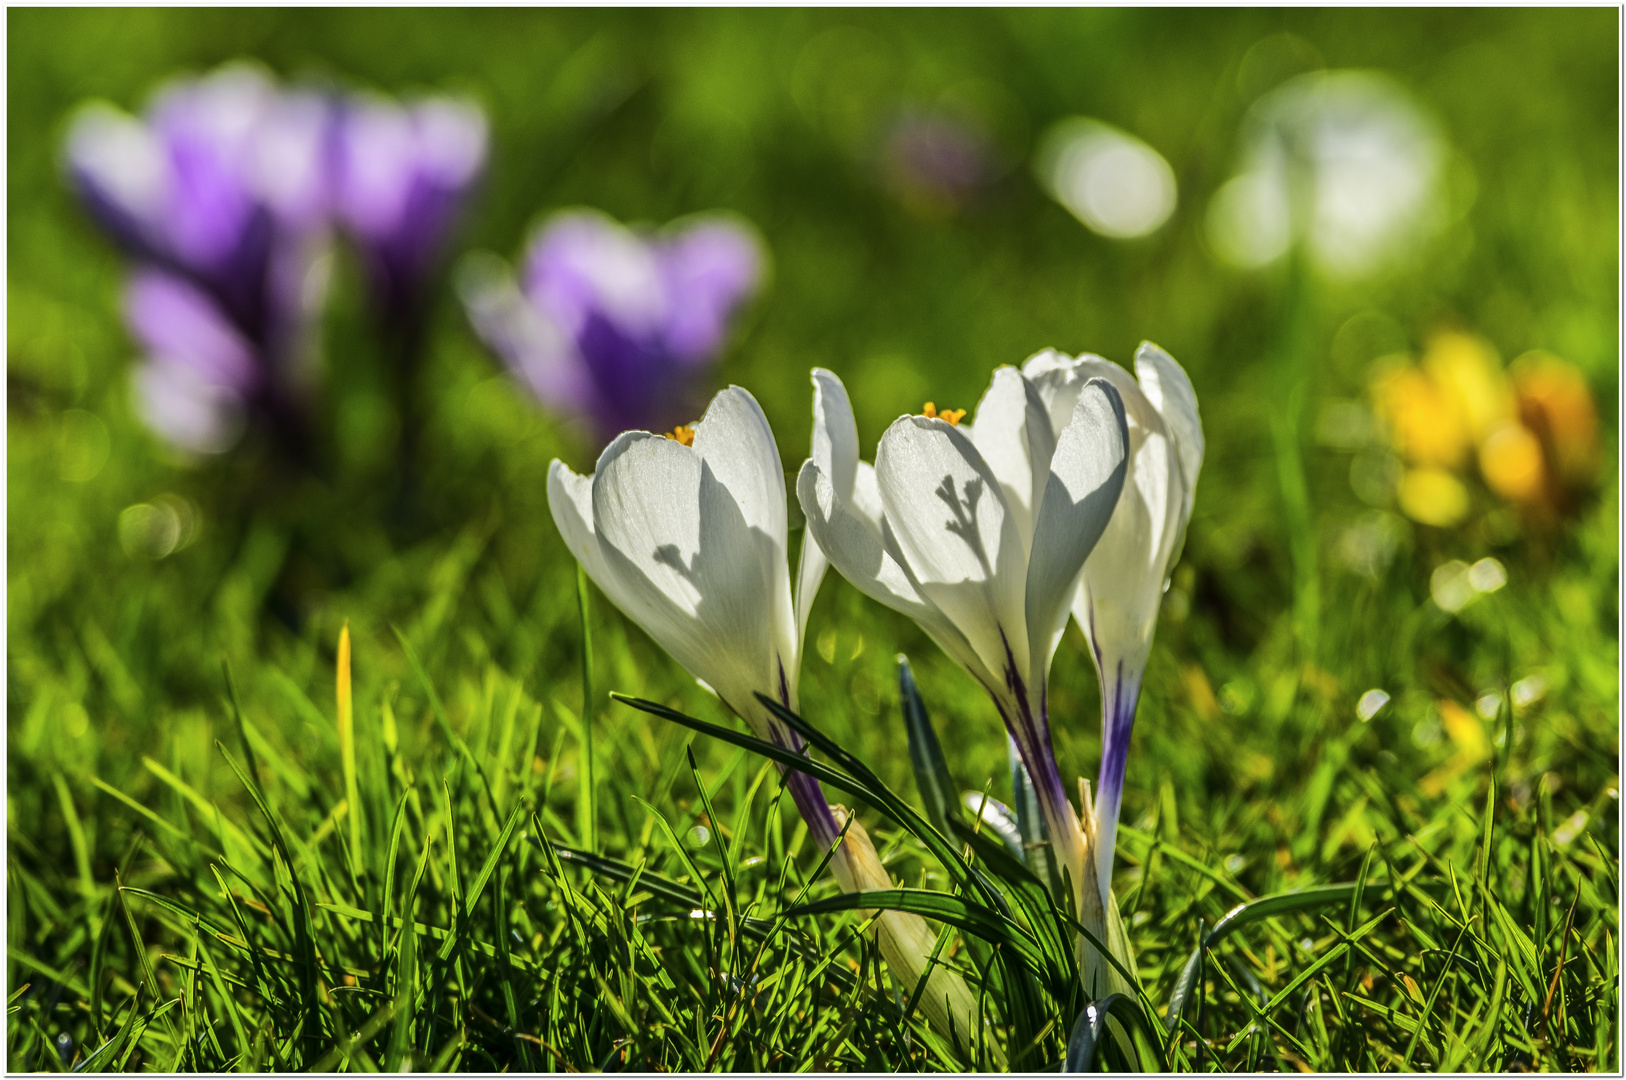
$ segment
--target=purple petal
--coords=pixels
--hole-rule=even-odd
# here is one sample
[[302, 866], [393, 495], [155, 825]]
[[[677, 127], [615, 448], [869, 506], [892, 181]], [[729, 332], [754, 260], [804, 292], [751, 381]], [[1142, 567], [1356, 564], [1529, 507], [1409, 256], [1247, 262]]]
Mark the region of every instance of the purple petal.
[[168, 164], [163, 146], [143, 124], [105, 103], [93, 102], [80, 109], [71, 123], [66, 144], [65, 163], [73, 184], [96, 217], [125, 246], [137, 252], [151, 252], [153, 224], [164, 211], [168, 187]]
[[362, 99], [344, 108], [339, 127], [337, 157], [338, 212], [344, 222], [365, 247], [385, 290], [403, 301], [420, 283], [436, 258], [470, 185], [477, 177], [485, 160], [487, 135], [483, 114], [471, 104], [447, 98], [433, 98], [408, 107], [377, 99]]
[[683, 374], [659, 342], [648, 337], [632, 337], [618, 324], [597, 311], [591, 313], [577, 337], [577, 348], [596, 393], [593, 410], [601, 431], [608, 434], [628, 430], [665, 430], [694, 416], [696, 403], [689, 399]]
[[266, 110], [253, 140], [247, 167], [253, 191], [281, 222], [301, 231], [319, 227], [329, 210], [330, 199], [327, 152], [334, 123], [332, 102], [318, 94], [305, 92], [281, 94]]
[[413, 111], [421, 171], [426, 179], [435, 185], [448, 190], [457, 190], [472, 184], [484, 165], [487, 148], [487, 127], [484, 114], [471, 103], [450, 98], [430, 98], [418, 104]]
[[135, 368], [133, 379], [137, 408], [146, 424], [162, 438], [178, 447], [200, 453], [218, 453], [231, 448], [243, 430], [243, 404], [241, 398], [230, 390], [200, 379], [191, 368], [162, 361], [149, 361]]
[[572, 338], [581, 333], [593, 313], [615, 324], [625, 337], [648, 338], [658, 334], [667, 314], [667, 296], [658, 260], [649, 245], [635, 233], [594, 210], [565, 211], [552, 218], [533, 243], [526, 262], [525, 290], [531, 301]]
[[339, 133], [337, 211], [346, 225], [363, 239], [373, 240], [392, 232], [398, 225], [405, 210], [415, 171], [415, 139], [411, 119], [403, 108], [380, 100], [359, 100], [346, 106]]
[[564, 411], [575, 412], [589, 408], [594, 394], [572, 343], [520, 293], [507, 269], [491, 256], [487, 262], [470, 261], [460, 275], [459, 291], [474, 330], [543, 403]]
[[186, 369], [200, 382], [244, 396], [250, 393], [259, 385], [260, 373], [255, 362], [253, 348], [208, 295], [180, 278], [157, 270], [144, 270], [133, 275], [126, 286], [124, 309], [126, 321], [147, 354], [167, 364]]
[[196, 81], [175, 85], [163, 93], [153, 108], [151, 126], [167, 152], [169, 171], [167, 196], [161, 219], [163, 231], [175, 257], [197, 268], [217, 268], [231, 261], [238, 253], [244, 233], [257, 209], [255, 192], [251, 190], [249, 165], [257, 132], [275, 91], [267, 79], [255, 69], [233, 65]]
[[762, 275], [764, 262], [759, 241], [751, 230], [725, 218], [699, 222], [676, 234], [662, 246], [661, 263], [669, 298], [665, 340], [674, 357], [690, 364], [711, 359], [725, 337], [729, 319], [739, 305], [756, 290]]
[[[717, 218], [695, 222], [663, 239], [651, 239], [591, 209], [559, 212], [540, 230], [527, 253], [523, 293], [538, 325], [549, 327], [550, 349], [544, 367], [552, 373], [574, 367], [577, 375], [571, 389], [604, 436], [630, 429], [661, 430], [692, 418], [698, 410], [692, 368], [713, 356], [725, 336], [729, 316], [760, 281], [763, 263], [760, 245], [746, 226]], [[516, 351], [512, 345], [498, 345], [489, 329], [482, 333], [506, 356]]]

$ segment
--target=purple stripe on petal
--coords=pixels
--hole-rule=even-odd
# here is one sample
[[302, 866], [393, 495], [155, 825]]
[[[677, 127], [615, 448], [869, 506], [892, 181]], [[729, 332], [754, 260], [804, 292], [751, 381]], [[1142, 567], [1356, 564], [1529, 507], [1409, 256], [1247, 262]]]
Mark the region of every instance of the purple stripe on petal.
[[1066, 791], [1054, 755], [1049, 731], [1046, 700], [1041, 700], [1038, 716], [1034, 714], [1025, 683], [1018, 671], [1013, 653], [1001, 630], [1006, 655], [1005, 674], [1008, 699], [1016, 704], [1014, 714], [1003, 704], [1001, 695], [991, 695], [1026, 766], [1037, 797], [1053, 834], [1067, 818], [1062, 809], [1067, 805]]
[[1139, 672], [1126, 672], [1120, 659], [1109, 682], [1104, 704], [1103, 755], [1099, 780], [1097, 798], [1111, 801], [1115, 806], [1121, 795], [1126, 768], [1128, 751], [1137, 708], [1141, 677]]
[[1095, 800], [1097, 847], [1095, 854], [1097, 875], [1100, 884], [1103, 904], [1107, 903], [1115, 854], [1115, 844], [1129, 747], [1139, 696], [1142, 673], [1139, 669], [1127, 669], [1120, 659], [1113, 667], [1111, 674], [1103, 679], [1103, 754]]
[[801, 771], [790, 770], [785, 782], [802, 817], [807, 824], [812, 841], [821, 850], [830, 848], [840, 834], [841, 827], [827, 801], [817, 780]]

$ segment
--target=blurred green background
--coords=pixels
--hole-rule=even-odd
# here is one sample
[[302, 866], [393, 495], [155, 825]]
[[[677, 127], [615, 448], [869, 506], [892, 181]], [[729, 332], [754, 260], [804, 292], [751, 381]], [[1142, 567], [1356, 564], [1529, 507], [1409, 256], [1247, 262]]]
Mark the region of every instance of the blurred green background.
[[[555, 455], [586, 471], [597, 448], [570, 440], [482, 350], [448, 290], [437, 301], [431, 357], [416, 392], [429, 408], [421, 505], [405, 520], [393, 498], [398, 425], [387, 371], [363, 318], [359, 269], [341, 260], [325, 324], [320, 469], [268, 484], [255, 446], [198, 466], [174, 460], [137, 422], [127, 386], [133, 348], [117, 317], [123, 263], [65, 190], [58, 162], [66, 115], [88, 96], [137, 111], [160, 79], [248, 56], [286, 76], [381, 88], [466, 90], [487, 108], [493, 139], [488, 175], [456, 246], [513, 256], [539, 213], [583, 203], [645, 223], [725, 207], [755, 222], [770, 249], [774, 274], [714, 374], [757, 395], [792, 473], [807, 452], [810, 366], [833, 368], [852, 391], [866, 458], [887, 421], [922, 404], [973, 407], [992, 369], [1049, 346], [1127, 361], [1139, 340], [1154, 339], [1188, 368], [1200, 398], [1208, 446], [1184, 560], [1167, 597], [1129, 768], [1128, 823], [1164, 797], [1204, 829], [1240, 814], [1265, 846], [1299, 833], [1354, 858], [1360, 836], [1330, 828], [1361, 795], [1342, 780], [1351, 762], [1408, 785], [1454, 753], [1434, 709], [1539, 673], [1548, 691], [1498, 753], [1525, 785], [1554, 770], [1574, 805], [1591, 805], [1616, 771], [1616, 421], [1606, 409], [1598, 493], [1559, 533], [1415, 526], [1392, 515], [1393, 557], [1363, 569], [1338, 559], [1347, 530], [1373, 512], [1350, 488], [1351, 453], [1316, 441], [1323, 403], [1363, 400], [1371, 362], [1452, 326], [1483, 335], [1506, 360], [1540, 347], [1581, 368], [1600, 403], [1617, 397], [1617, 12], [1594, 10], [318, 11], [11, 10], [8, 14], [8, 820], [44, 860], [60, 816], [43, 778], [60, 772], [89, 803], [91, 774], [140, 797], [153, 784], [138, 759], [152, 753], [208, 790], [233, 790], [207, 735], [222, 736], [222, 652], [293, 761], [332, 770], [332, 643], [350, 619], [362, 699], [394, 701], [408, 741], [432, 736], [389, 624], [414, 639], [458, 718], [480, 702], [487, 671], [506, 671], [536, 698], [580, 705], [574, 570], [545, 509], [545, 466]], [[1406, 259], [1353, 284], [1310, 277], [1295, 295], [1285, 266], [1243, 272], [1220, 261], [1204, 237], [1209, 198], [1236, 167], [1239, 126], [1251, 102], [1286, 79], [1316, 67], [1380, 69], [1414, 94], [1450, 146], [1444, 227]], [[970, 786], [1007, 785], [999, 724], [975, 688], [914, 629], [831, 576], [811, 620], [802, 698], [808, 712], [906, 784], [891, 657], [906, 650], [946, 731], [951, 764]], [[1083, 113], [1143, 138], [1173, 166], [1180, 202], [1168, 224], [1140, 241], [1095, 236], [1041, 190], [1029, 162], [1040, 134], [1052, 121]], [[898, 196], [877, 160], [876, 131], [897, 108], [970, 100], [985, 119], [1004, 172], [957, 213]], [[714, 710], [671, 663], [600, 601], [603, 686]], [[1093, 774], [1099, 742], [1095, 683], [1075, 628], [1056, 658], [1053, 706], [1064, 773]], [[643, 791], [681, 736], [619, 706], [601, 706], [605, 784]], [[1429, 602], [1430, 574], [1446, 559], [1501, 558], [1511, 583], [1454, 617]], [[1310, 513], [1295, 540], [1270, 424], [1289, 410]], [[154, 560], [127, 508], [162, 503], [180, 524], [169, 554]], [[1313, 653], [1293, 621], [1296, 565], [1321, 593]], [[1367, 725], [1356, 719], [1354, 700], [1374, 686], [1395, 699]], [[115, 849], [118, 826], [92, 824], [98, 860]]]

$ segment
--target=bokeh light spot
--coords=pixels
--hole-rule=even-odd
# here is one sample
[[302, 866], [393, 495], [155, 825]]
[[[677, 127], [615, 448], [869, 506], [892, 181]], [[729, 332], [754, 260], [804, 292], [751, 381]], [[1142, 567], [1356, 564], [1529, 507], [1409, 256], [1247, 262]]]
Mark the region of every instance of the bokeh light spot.
[[1147, 235], [1166, 223], [1177, 203], [1177, 186], [1172, 168], [1158, 152], [1141, 140], [1101, 122], [1085, 118], [1073, 118], [1054, 125], [1044, 136], [1036, 162], [1040, 179], [1048, 192], [1091, 230], [1110, 238], [1125, 239]]
[[78, 483], [89, 481], [99, 474], [109, 458], [111, 443], [106, 425], [93, 413], [79, 409], [68, 409], [61, 415], [59, 434], [59, 472], [62, 480]]

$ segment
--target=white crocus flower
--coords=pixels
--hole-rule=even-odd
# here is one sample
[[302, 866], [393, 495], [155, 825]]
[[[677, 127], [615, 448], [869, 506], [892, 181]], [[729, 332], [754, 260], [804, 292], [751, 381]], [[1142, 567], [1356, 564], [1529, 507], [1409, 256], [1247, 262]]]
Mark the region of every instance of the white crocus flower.
[[1099, 378], [1109, 381], [1122, 396], [1128, 423], [1130, 476], [1110, 523], [1088, 559], [1071, 608], [1089, 642], [1100, 679], [1103, 704], [1102, 766], [1094, 797], [1095, 877], [1107, 905], [1127, 754], [1142, 677], [1150, 651], [1161, 599], [1182, 549], [1205, 445], [1194, 390], [1183, 369], [1159, 347], [1144, 342], [1134, 356], [1139, 382], [1120, 366], [1090, 354], [1072, 358], [1049, 349], [1032, 357], [1022, 368], [1047, 406], [1053, 430], [1059, 431], [1070, 417], [1081, 392]]
[[[621, 434], [601, 453], [593, 476], [580, 476], [556, 459], [549, 468], [549, 501], [556, 526], [583, 568], [613, 603], [749, 725], [758, 737], [795, 750], [803, 745], [755, 696], [759, 691], [796, 710], [802, 627], [825, 568], [815, 551], [805, 552], [797, 596], [793, 602], [788, 571], [786, 500], [783, 468], [771, 430], [756, 400], [745, 390], [732, 386], [716, 395], [701, 422], [666, 437], [639, 430]], [[924, 971], [937, 936], [923, 919], [911, 914], [886, 910], [877, 921], [882, 952], [898, 981], [912, 991]], [[976, 1002], [958, 976], [937, 966], [921, 999], [921, 1009], [941, 1032], [971, 1041]], [[829, 866], [846, 892], [892, 888], [892, 883], [862, 827], [855, 820]], [[815, 779], [793, 770], [786, 782], [817, 846], [835, 845], [843, 826]]]
[[[1107, 381], [1094, 381], [1075, 395], [1067, 422], [1054, 428], [1037, 387], [1013, 367], [998, 368], [970, 426], [935, 416], [901, 416], [882, 437], [873, 467], [860, 461], [850, 403], [839, 379], [828, 371], [815, 370], [815, 456], [801, 469], [796, 490], [813, 536], [836, 570], [869, 596], [910, 616], [990, 693], [1033, 779], [1060, 865], [1070, 877], [1080, 919], [1105, 941], [1105, 915], [1083, 831], [1051, 752], [1047, 704], [1048, 671], [1086, 558], [1109, 521], [1124, 484], [1128, 433], [1120, 395]], [[1086, 979], [1094, 987], [1101, 964], [1093, 949], [1082, 949]]]

